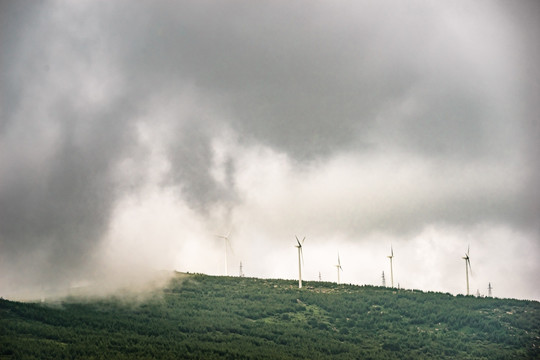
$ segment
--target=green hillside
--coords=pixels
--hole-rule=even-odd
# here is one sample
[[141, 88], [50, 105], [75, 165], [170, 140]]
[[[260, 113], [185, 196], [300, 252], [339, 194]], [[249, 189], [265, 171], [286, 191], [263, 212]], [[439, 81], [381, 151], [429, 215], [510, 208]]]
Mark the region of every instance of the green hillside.
[[68, 298], [54, 303], [34, 304], [0, 300], [0, 359], [266, 359], [325, 359], [420, 359], [424, 358], [471, 359], [540, 359], [540, 303], [533, 301], [455, 296], [439, 293], [426, 293], [367, 286], [340, 285], [324, 282], [307, 282], [300, 291], [295, 281], [177, 274], [165, 289], [148, 294], [144, 298], [122, 297], [83, 301], [79, 298]]

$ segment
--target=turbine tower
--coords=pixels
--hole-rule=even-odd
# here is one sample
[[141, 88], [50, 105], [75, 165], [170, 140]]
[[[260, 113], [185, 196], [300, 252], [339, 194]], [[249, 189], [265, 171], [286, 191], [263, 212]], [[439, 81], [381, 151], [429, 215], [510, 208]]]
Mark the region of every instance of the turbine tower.
[[303, 252], [302, 247], [305, 240], [305, 236], [301, 242], [300, 242], [297, 236], [295, 236], [295, 237], [297, 241], [297, 245], [294, 246], [298, 249], [298, 253], [299, 273], [299, 288], [302, 288], [302, 277], [301, 270], [303, 262]]
[[342, 266], [341, 268], [339, 253], [338, 254], [338, 263], [335, 265], [337, 269], [337, 284], [340, 284], [340, 271], [343, 271]]
[[393, 256], [394, 258], [393, 252], [393, 248], [391, 244], [391, 255], [387, 256], [390, 260], [391, 276], [391, 285], [392, 289], [394, 287], [393, 282]]
[[493, 288], [490, 282], [488, 284], [488, 297], [492, 297], [492, 290]]
[[231, 231], [228, 231], [230, 232], [226, 235], [215, 235], [218, 237], [224, 239], [225, 253], [225, 273], [227, 277], [228, 275], [228, 248], [231, 248], [232, 251], [232, 249], [229, 238]]
[[469, 269], [472, 277], [472, 269], [470, 264], [469, 251], [470, 247], [468, 245], [468, 249], [467, 252], [464, 257], [461, 258], [465, 260], [466, 273], [466, 277], [467, 291], [466, 295], [469, 295]]

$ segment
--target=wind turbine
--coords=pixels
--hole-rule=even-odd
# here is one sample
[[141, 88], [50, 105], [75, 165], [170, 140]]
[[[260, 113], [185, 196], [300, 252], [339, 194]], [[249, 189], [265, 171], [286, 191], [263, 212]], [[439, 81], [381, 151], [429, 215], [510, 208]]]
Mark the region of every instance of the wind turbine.
[[393, 252], [393, 248], [391, 244], [391, 255], [387, 256], [390, 260], [391, 274], [391, 285], [392, 289], [394, 287], [393, 282], [393, 256], [394, 258]]
[[343, 271], [342, 266], [341, 268], [339, 253], [338, 254], [338, 264], [335, 265], [337, 269], [337, 273], [338, 279], [337, 283], [340, 284], [340, 271]]
[[226, 274], [228, 277], [228, 248], [231, 248], [232, 251], [232, 245], [231, 247], [229, 238], [231, 231], [229, 231], [227, 235], [215, 235], [218, 237], [224, 239], [225, 253], [225, 262]]
[[303, 253], [302, 246], [305, 240], [305, 236], [301, 242], [300, 242], [297, 236], [295, 236], [297, 243], [299, 244], [294, 246], [298, 249], [298, 253], [299, 271], [299, 288], [302, 288], [302, 277], [301, 270], [303, 262], [304, 262], [303, 257]]
[[469, 269], [472, 277], [472, 269], [470, 264], [469, 251], [470, 247], [468, 245], [468, 249], [467, 252], [464, 257], [461, 258], [465, 260], [466, 270], [466, 275], [467, 291], [466, 295], [469, 295]]

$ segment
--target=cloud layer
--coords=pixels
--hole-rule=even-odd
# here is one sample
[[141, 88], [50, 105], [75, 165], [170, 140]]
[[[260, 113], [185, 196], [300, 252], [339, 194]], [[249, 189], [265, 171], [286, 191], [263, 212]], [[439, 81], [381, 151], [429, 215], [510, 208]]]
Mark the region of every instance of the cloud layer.
[[[224, 273], [224, 246], [214, 234], [232, 231], [229, 271], [233, 272], [242, 260], [249, 276], [295, 277], [293, 235], [308, 236], [312, 257], [306, 266], [308, 278], [315, 279], [333, 259], [339, 250], [350, 269], [343, 275], [352, 283], [378, 283], [382, 271], [387, 268], [385, 253], [392, 242], [408, 260], [396, 260], [403, 286], [463, 293], [462, 254], [470, 243], [479, 290], [492, 281], [502, 296], [540, 299], [531, 285], [538, 270], [540, 218], [538, 143], [539, 46], [531, 34], [539, 33], [540, 8], [534, 1], [510, 5], [502, 2], [435, 4], [428, 2], [369, 1], [276, 3], [272, 2], [117, 2], [111, 3], [48, 1], [38, 3], [2, 2], [0, 21], [0, 173], [0, 296], [37, 286], [55, 288], [103, 278], [161, 269]], [[502, 249], [507, 247], [513, 256], [509, 261]]]

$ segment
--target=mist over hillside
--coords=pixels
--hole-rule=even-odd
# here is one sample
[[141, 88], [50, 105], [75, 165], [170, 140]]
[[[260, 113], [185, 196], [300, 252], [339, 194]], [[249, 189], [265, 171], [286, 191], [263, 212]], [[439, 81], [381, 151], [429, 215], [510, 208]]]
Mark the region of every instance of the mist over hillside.
[[43, 303], [19, 303], [0, 299], [0, 358], [5, 359], [97, 358], [116, 359], [315, 359], [388, 359], [457, 359], [534, 359], [540, 357], [540, 302], [477, 297], [368, 286], [357, 286], [316, 281], [306, 282], [300, 290], [297, 281], [233, 277], [217, 277], [193, 274], [176, 274], [163, 289], [136, 293], [120, 293], [104, 298], [90, 298], [78, 295]]

